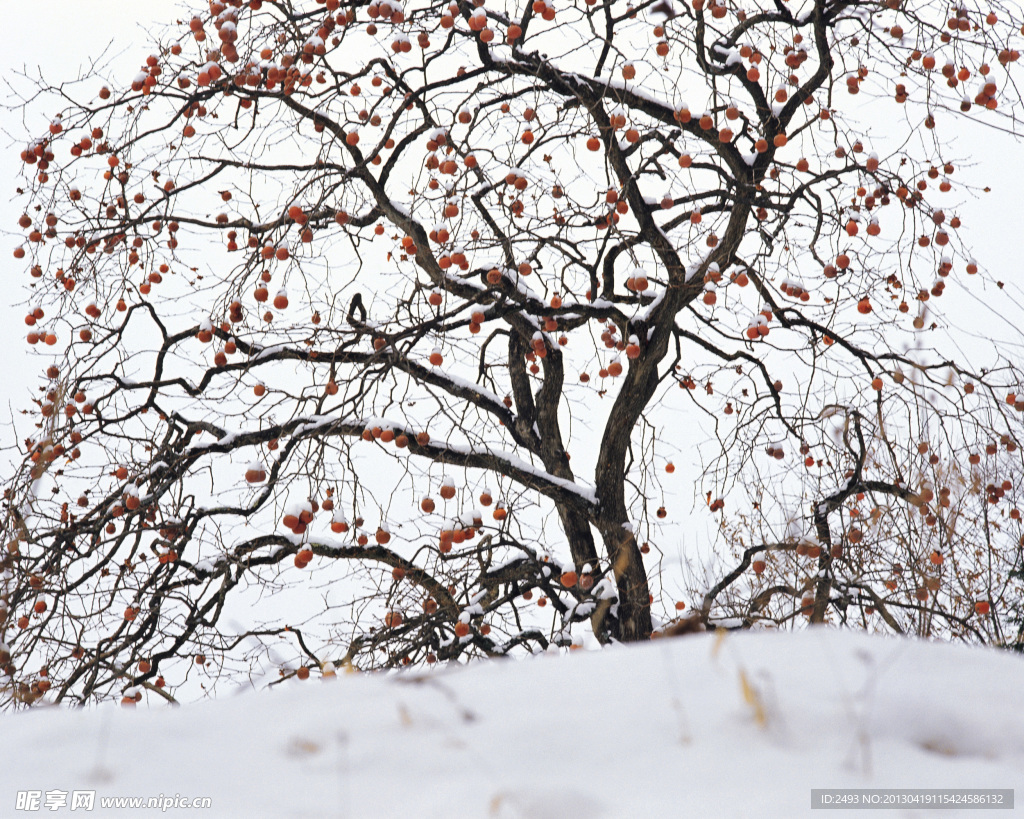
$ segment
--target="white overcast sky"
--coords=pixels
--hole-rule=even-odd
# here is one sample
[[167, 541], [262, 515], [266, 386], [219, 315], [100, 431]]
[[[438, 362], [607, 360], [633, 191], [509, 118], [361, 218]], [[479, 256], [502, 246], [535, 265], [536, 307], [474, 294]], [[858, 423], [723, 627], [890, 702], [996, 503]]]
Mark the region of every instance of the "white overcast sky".
[[[131, 78], [150, 51], [150, 31], [158, 30], [161, 20], [172, 24], [206, 3], [188, 5], [177, 0], [150, 0], [130, 4], [119, 0], [50, 0], [43, 15], [35, 3], [4, 3], [4, 26], [9, 35], [0, 56], [0, 66], [6, 78], [19, 70], [35, 76], [41, 71], [51, 82], [74, 78], [89, 65], [90, 57], [107, 49], [118, 76]], [[977, 166], [957, 173], [958, 181], [966, 177], [979, 186], [990, 185], [992, 190], [952, 210], [960, 214], [968, 231], [965, 235], [983, 266], [1008, 284], [1004, 291], [981, 287], [981, 281], [971, 282], [970, 292], [981, 297], [1008, 296], [1017, 303], [999, 312], [1024, 315], [1024, 295], [1019, 283], [1021, 268], [1019, 249], [1024, 231], [1024, 210], [1020, 203], [1020, 192], [1024, 186], [1024, 147], [1011, 139], [981, 125], [963, 129], [951, 153], [971, 157]], [[25, 344], [24, 306], [28, 277], [23, 264], [10, 255], [22, 237], [16, 223], [23, 198], [15, 196], [21, 144], [27, 139], [26, 122], [38, 135], [55, 112], [37, 104], [23, 119], [17, 112], [0, 111], [0, 127], [3, 150], [0, 154], [0, 179], [8, 195], [0, 197], [0, 238], [6, 297], [0, 303], [0, 336], [10, 354], [5, 356], [0, 396], [5, 404], [17, 409], [26, 406], [26, 390], [47, 363], [47, 354], [32, 350]], [[1014, 332], [1010, 325], [980, 317], [968, 331], [983, 341], [995, 325], [997, 334], [1008, 339]], [[958, 265], [951, 284], [961, 284], [965, 277]], [[839, 95], [837, 105], [849, 104], [853, 100]], [[957, 286], [946, 289], [949, 295], [957, 296]], [[26, 82], [15, 80], [19, 87], [27, 88]], [[948, 295], [943, 306], [951, 307]], [[960, 301], [970, 305], [972, 297]]]
[[[159, 20], [173, 21], [183, 15], [184, 5], [176, 0], [146, 0], [140, 3], [126, 3], [113, 0], [53, 0], [47, 3], [45, 15], [35, 3], [3, 3], [4, 48], [0, 54], [0, 71], [19, 89], [26, 90], [31, 84], [12, 75], [19, 71], [35, 77], [41, 73], [54, 84], [86, 72], [92, 56], [109, 48], [113, 66], [124, 66], [119, 73], [130, 79], [150, 51], [148, 30]], [[24, 306], [29, 278], [23, 261], [15, 260], [11, 254], [22, 238], [17, 223], [26, 198], [15, 195], [21, 166], [18, 154], [29, 137], [27, 126], [38, 136], [55, 112], [36, 105], [26, 116], [0, 109], [0, 255], [6, 291], [0, 305], [0, 339], [8, 353], [3, 357], [0, 397], [0, 435], [7, 444], [10, 432], [7, 422], [8, 407], [17, 411], [27, 406], [27, 389], [42, 382], [36, 377], [51, 359], [38, 348], [32, 349], [25, 343]], [[29, 433], [21, 423], [18, 430], [22, 438]]]
[[[132, 3], [121, 0], [48, 0], [43, 14], [34, 2], [3, 2], [6, 47], [0, 52], [0, 68], [6, 78], [23, 71], [33, 77], [41, 72], [52, 83], [78, 77], [95, 55], [107, 49], [116, 76], [129, 81], [152, 50], [150, 32], [189, 16], [188, 8], [177, 0], [146, 0]], [[1008, 284], [1002, 292], [978, 279], [967, 283], [961, 263], [953, 273], [942, 308], [967, 306], [964, 323], [973, 340], [963, 344], [968, 356], [984, 353], [991, 334], [1010, 340], [1021, 350], [1024, 335], [1005, 322], [994, 322], [981, 310], [970, 308], [977, 296], [1015, 299], [999, 312], [1024, 317], [1020, 250], [1024, 229], [1024, 211], [1019, 200], [1024, 181], [1024, 146], [982, 125], [963, 129], [951, 154], [971, 157], [976, 167], [958, 170], [956, 179], [990, 186], [993, 192], [965, 198], [963, 206], [946, 209], [960, 215], [966, 227], [965, 236], [983, 267]], [[23, 238], [17, 224], [24, 198], [14, 196], [20, 169], [18, 154], [29, 137], [26, 125], [38, 136], [57, 110], [36, 104], [26, 116], [0, 109], [0, 181], [7, 193], [0, 198], [0, 250], [6, 297], [0, 301], [0, 338], [5, 344], [0, 391], [0, 440], [9, 445], [8, 406], [15, 412], [29, 405], [29, 390], [42, 383], [38, 376], [52, 358], [40, 347], [29, 348], [25, 341], [24, 306], [29, 278], [24, 264], [10, 255]], [[16, 417], [19, 438], [33, 434], [33, 418]], [[854, 102], [840, 91], [836, 107]], [[884, 135], [884, 121], [873, 130], [872, 139]], [[58, 158], [67, 157], [67, 144], [59, 146]], [[865, 117], [871, 106], [862, 106], [855, 115]], [[28, 89], [27, 81], [14, 79], [19, 88]], [[0, 468], [6, 472], [6, 459], [0, 456]], [[107, 78], [95, 78], [96, 89]]]

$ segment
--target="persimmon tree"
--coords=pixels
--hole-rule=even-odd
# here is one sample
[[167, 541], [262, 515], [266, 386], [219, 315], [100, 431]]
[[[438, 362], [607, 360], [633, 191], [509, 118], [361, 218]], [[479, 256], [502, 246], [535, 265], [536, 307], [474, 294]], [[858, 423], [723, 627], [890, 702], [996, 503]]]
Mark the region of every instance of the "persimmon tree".
[[1, 649], [7, 702], [167, 695], [191, 680], [281, 679], [343, 664], [366, 669], [532, 652], [558, 646], [645, 640], [684, 606], [709, 627], [825, 622], [1002, 644], [1022, 642], [1012, 616], [1020, 600], [1020, 348], [965, 343], [957, 324], [985, 337], [990, 316], [1012, 307], [997, 276], [973, 257], [956, 208], [966, 195], [952, 143], [968, 127], [1013, 131], [1021, 111], [1015, 77], [1023, 26], [1017, 3], [903, 1], [703, 2], [368, 3], [216, 0], [162, 30], [134, 77], [93, 73], [75, 83], [38, 87], [27, 111], [46, 105], [53, 122], [24, 148], [24, 241], [14, 252], [28, 270], [28, 344], [45, 371], [17, 471], [6, 487]]

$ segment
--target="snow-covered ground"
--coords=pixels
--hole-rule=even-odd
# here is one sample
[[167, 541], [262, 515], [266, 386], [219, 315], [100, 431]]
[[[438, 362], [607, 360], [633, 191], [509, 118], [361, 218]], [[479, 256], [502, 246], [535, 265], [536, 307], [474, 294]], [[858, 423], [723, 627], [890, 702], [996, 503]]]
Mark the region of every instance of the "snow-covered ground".
[[[1012, 788], [1024, 800], [1024, 659], [999, 651], [816, 629], [795, 633], [702, 634], [595, 652], [483, 663], [467, 668], [386, 675], [340, 674], [334, 679], [291, 680], [271, 692], [249, 693], [174, 709], [144, 702], [134, 709], [111, 706], [82, 712], [43, 708], [3, 717], [0, 816], [29, 816], [17, 809], [18, 791], [40, 790], [39, 814], [73, 816], [70, 791], [96, 791], [94, 816], [157, 816], [160, 809], [102, 809], [99, 799], [118, 796], [211, 797], [210, 810], [166, 809], [165, 814], [241, 817], [785, 817], [833, 815], [810, 810], [811, 788]], [[978, 810], [843, 811], [839, 816], [978, 816]], [[47, 791], [68, 791], [68, 807], [46, 810]], [[1011, 809], [983, 815], [1013, 816]]]

